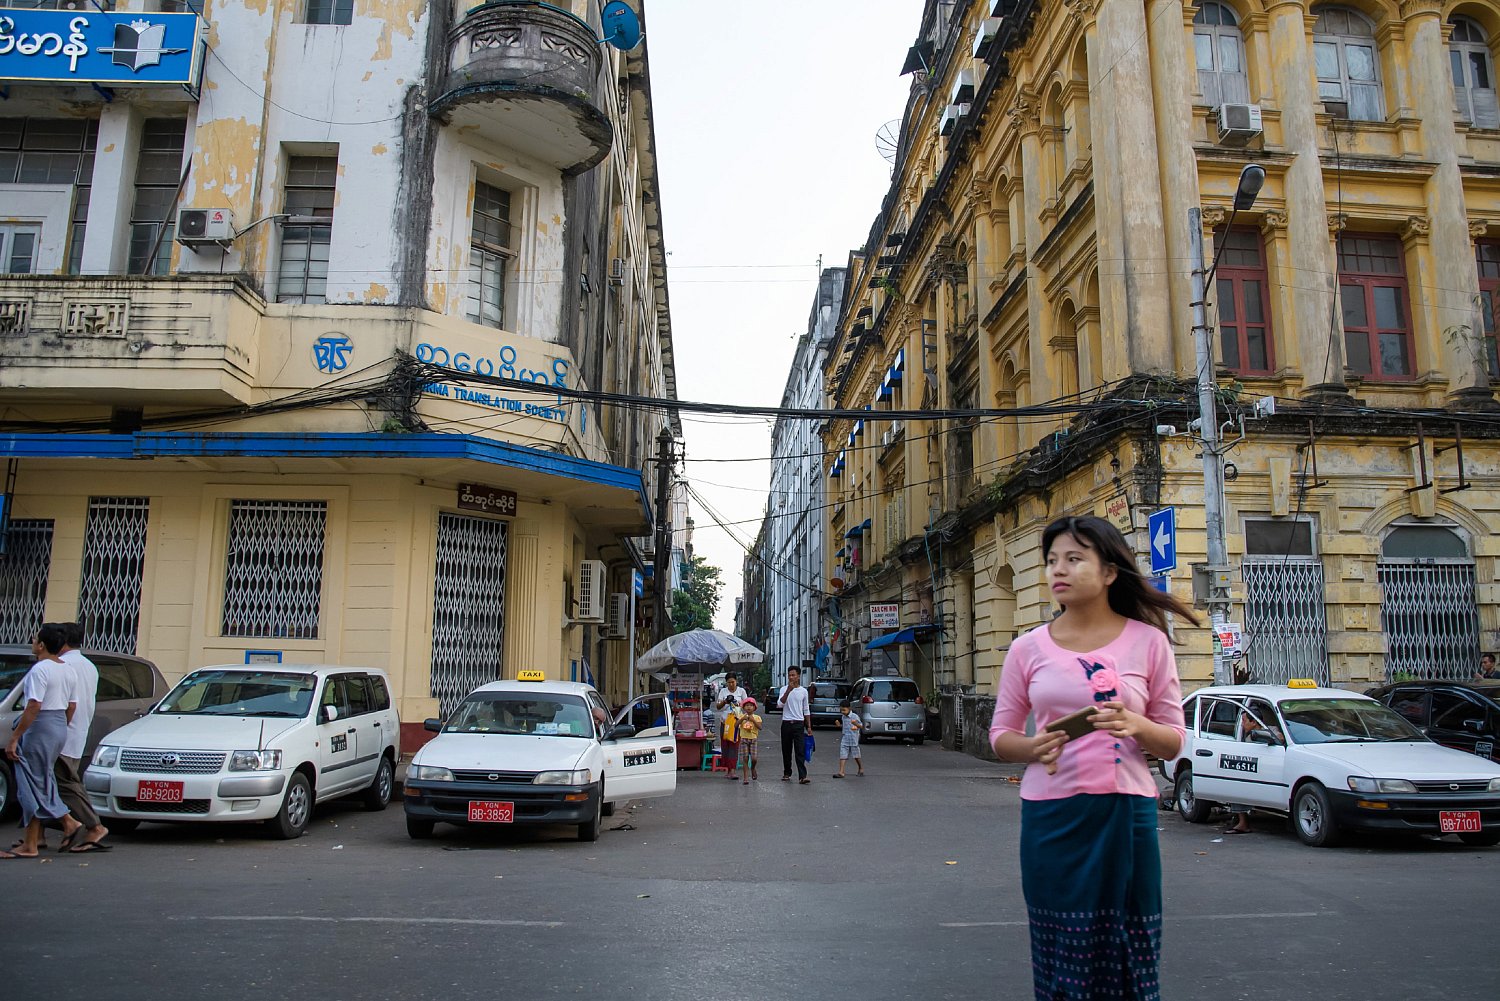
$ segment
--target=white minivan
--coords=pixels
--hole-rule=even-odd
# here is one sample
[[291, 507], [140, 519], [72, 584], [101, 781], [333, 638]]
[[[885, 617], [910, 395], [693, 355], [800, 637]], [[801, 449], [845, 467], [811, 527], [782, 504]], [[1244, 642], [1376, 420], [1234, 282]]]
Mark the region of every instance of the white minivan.
[[148, 713], [102, 739], [84, 776], [90, 800], [112, 830], [126, 831], [143, 821], [265, 821], [282, 838], [296, 838], [307, 829], [315, 803], [347, 795], [359, 795], [368, 809], [382, 810], [391, 798], [401, 733], [386, 674], [378, 669], [329, 665], [277, 665], [215, 665], [190, 672]]

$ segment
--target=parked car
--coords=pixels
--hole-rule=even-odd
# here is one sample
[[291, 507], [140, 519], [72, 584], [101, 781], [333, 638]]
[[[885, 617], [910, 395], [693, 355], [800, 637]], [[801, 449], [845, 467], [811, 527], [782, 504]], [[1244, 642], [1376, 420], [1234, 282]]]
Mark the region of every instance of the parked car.
[[[123, 654], [87, 650], [83, 652], [99, 668], [99, 682], [96, 694], [96, 711], [85, 747], [84, 760], [88, 760], [103, 736], [147, 712], [167, 692], [168, 686], [162, 674], [151, 661]], [[0, 650], [0, 734], [8, 734], [25, 706], [17, 686], [35, 661], [29, 645], [2, 645]], [[8, 816], [15, 804], [12, 764], [0, 757], [0, 817]]]
[[819, 680], [809, 684], [809, 712], [813, 726], [840, 726], [840, 702], [850, 698], [853, 686], [848, 682], [841, 680]]
[[1449, 682], [1419, 681], [1396, 683], [1369, 690], [1365, 693], [1390, 707], [1431, 739], [1440, 744], [1500, 762], [1500, 681]]
[[769, 712], [779, 714], [781, 711], [777, 703], [780, 696], [781, 687], [773, 685], [766, 689], [760, 702], [760, 710], [762, 714]]
[[150, 713], [109, 734], [98, 747], [83, 778], [93, 804], [114, 831], [129, 830], [142, 821], [264, 821], [282, 838], [298, 838], [309, 825], [315, 803], [357, 794], [369, 810], [382, 810], [391, 798], [400, 736], [398, 715], [392, 705], [387, 676], [378, 669], [316, 664], [312, 665], [228, 665], [205, 667], [189, 673]]
[[916, 681], [896, 676], [872, 676], [862, 678], [855, 682], [850, 695], [854, 711], [858, 713], [863, 728], [860, 735], [861, 742], [876, 736], [890, 736], [899, 741], [911, 740], [920, 745], [925, 741], [926, 719], [926, 707]]
[[661, 693], [645, 696], [611, 716], [598, 692], [586, 683], [546, 680], [541, 672], [522, 671], [519, 679], [493, 682], [472, 691], [445, 720], [428, 719], [424, 726], [438, 735], [418, 751], [409, 764], [404, 787], [404, 805], [408, 834], [413, 839], [429, 838], [438, 822], [460, 825], [575, 824], [579, 840], [596, 841], [606, 806], [628, 800], [667, 796], [675, 792], [677, 763], [670, 714], [661, 709], [666, 724], [640, 732], [624, 722], [636, 704], [667, 698]]
[[1160, 766], [1174, 786], [1178, 810], [1188, 822], [1206, 822], [1213, 804], [1235, 803], [1290, 816], [1297, 837], [1312, 847], [1335, 844], [1346, 830], [1369, 830], [1423, 834], [1457, 834], [1466, 844], [1500, 845], [1500, 765], [1434, 743], [1399, 714], [1371, 697], [1336, 689], [1318, 688], [1311, 681], [1281, 685], [1216, 686], [1200, 689], [1184, 700], [1187, 735], [1178, 755]]

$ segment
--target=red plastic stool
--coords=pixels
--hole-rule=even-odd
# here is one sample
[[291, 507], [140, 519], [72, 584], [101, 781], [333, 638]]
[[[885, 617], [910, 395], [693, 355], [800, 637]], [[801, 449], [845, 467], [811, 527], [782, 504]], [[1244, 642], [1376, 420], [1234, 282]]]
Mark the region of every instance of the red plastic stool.
[[729, 769], [723, 762], [721, 754], [715, 753], [712, 758], [710, 770], [712, 772], [722, 771], [728, 773]]

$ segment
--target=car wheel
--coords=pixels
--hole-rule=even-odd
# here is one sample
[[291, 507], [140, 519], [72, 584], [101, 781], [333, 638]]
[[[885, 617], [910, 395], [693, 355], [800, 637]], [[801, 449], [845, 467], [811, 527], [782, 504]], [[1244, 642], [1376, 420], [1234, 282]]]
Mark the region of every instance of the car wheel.
[[130, 834], [137, 830], [142, 821], [126, 818], [101, 818], [111, 834]]
[[389, 757], [382, 756], [374, 778], [362, 795], [363, 806], [370, 811], [383, 811], [391, 800], [394, 781], [394, 769]]
[[595, 805], [591, 820], [577, 825], [577, 839], [584, 842], [594, 842], [598, 840], [601, 824], [603, 790], [601, 785], [598, 797], [595, 801]]
[[310, 823], [313, 807], [313, 797], [310, 784], [306, 776], [301, 771], [292, 774], [287, 786], [281, 810], [269, 823], [276, 836], [288, 840], [300, 837], [306, 830]]
[[432, 838], [435, 826], [434, 821], [406, 816], [406, 823], [407, 832], [410, 838], [416, 840], [423, 840]]
[[605, 817], [612, 817], [615, 813], [617, 804], [613, 802], [605, 802], [601, 808], [601, 814]]
[[1191, 823], [1200, 824], [1208, 820], [1212, 805], [1205, 801], [1197, 801], [1194, 790], [1191, 769], [1184, 769], [1178, 775], [1175, 783], [1174, 792], [1178, 810], [1183, 819]]
[[4, 763], [0, 763], [0, 819], [9, 816], [15, 805], [15, 798], [14, 785], [9, 765]]
[[925, 740], [925, 735], [913, 738], [915, 744], [919, 746], [923, 745]]
[[1459, 838], [1464, 844], [1479, 847], [1488, 847], [1500, 844], [1500, 829], [1496, 829], [1477, 832], [1459, 833]]
[[1330, 800], [1325, 789], [1319, 783], [1309, 782], [1298, 790], [1293, 800], [1292, 820], [1297, 835], [1303, 843], [1315, 847], [1324, 847], [1336, 844], [1339, 839], [1339, 831], [1332, 813]]

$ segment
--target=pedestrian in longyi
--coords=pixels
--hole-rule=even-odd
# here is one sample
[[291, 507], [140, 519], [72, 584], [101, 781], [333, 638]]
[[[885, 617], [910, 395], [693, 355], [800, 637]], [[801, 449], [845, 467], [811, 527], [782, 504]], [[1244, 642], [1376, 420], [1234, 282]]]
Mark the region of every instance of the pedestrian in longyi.
[[[1020, 853], [1023, 892], [1028, 906], [1035, 997], [1047, 1001], [1088, 1001], [1105, 998], [1150, 1001], [1160, 998], [1161, 865], [1157, 836], [1157, 787], [1147, 767], [1146, 753], [1170, 760], [1180, 749], [1185, 731], [1178, 676], [1166, 628], [1167, 612], [1197, 622], [1186, 604], [1146, 583], [1120, 530], [1098, 517], [1056, 520], [1044, 530], [1041, 547], [1052, 597], [1064, 609], [1058, 617], [1013, 641], [1003, 666], [989, 739], [1001, 759], [1028, 763], [1020, 788], [1022, 806]], [[1054, 720], [1092, 709], [1082, 733], [1045, 729]], [[1028, 715], [1036, 720], [1036, 735], [1025, 733]]]
[[12, 764], [25, 832], [23, 839], [12, 851], [0, 851], [0, 860], [38, 857], [45, 821], [61, 821], [65, 842], [71, 843], [84, 826], [72, 817], [58, 795], [54, 767], [66, 739], [74, 686], [59, 656], [66, 640], [62, 627], [51, 623], [42, 625], [32, 644], [37, 661], [21, 682], [25, 708], [4, 750]]
[[790, 781], [793, 761], [795, 757], [799, 784], [808, 784], [807, 767], [803, 752], [805, 736], [811, 736], [812, 729], [808, 693], [801, 685], [800, 668], [790, 667], [788, 671], [788, 683], [782, 690], [777, 704], [782, 710], [781, 745], [783, 764], [783, 781]]
[[95, 711], [99, 674], [96, 666], [81, 650], [85, 629], [77, 622], [62, 623], [65, 640], [59, 657], [68, 670], [73, 693], [70, 699], [73, 709], [62, 750], [54, 767], [59, 795], [71, 816], [84, 826], [70, 838], [65, 837], [60, 849], [80, 853], [108, 850], [109, 846], [103, 843], [109, 832], [92, 806], [82, 780], [82, 759]]

